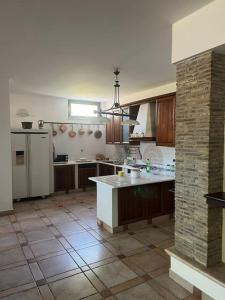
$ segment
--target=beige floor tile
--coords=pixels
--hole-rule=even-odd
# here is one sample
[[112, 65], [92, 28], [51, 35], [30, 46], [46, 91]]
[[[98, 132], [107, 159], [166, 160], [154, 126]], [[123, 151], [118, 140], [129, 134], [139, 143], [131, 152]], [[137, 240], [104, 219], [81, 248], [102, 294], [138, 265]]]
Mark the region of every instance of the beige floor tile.
[[31, 273], [28, 266], [26, 265], [22, 266], [21, 266], [8, 269], [0, 271], [0, 289], [1, 291], [4, 290], [17, 287], [18, 286], [33, 282], [32, 274]]
[[111, 293], [114, 294], [114, 295], [122, 292], [129, 289], [141, 284], [144, 283], [144, 279], [140, 277], [136, 277], [133, 279], [129, 280], [125, 282], [115, 286], [110, 289]]
[[168, 239], [168, 235], [165, 235], [167, 234], [161, 232], [159, 229], [151, 228], [147, 228], [146, 230], [140, 231], [133, 236], [135, 238], [146, 245], [153, 244], [157, 242], [159, 242]]
[[35, 243], [31, 244], [30, 247], [32, 251], [36, 257], [42, 256], [50, 253], [54, 253], [65, 249], [63, 247], [60, 243], [60, 242], [55, 239], [51, 239], [53, 240], [48, 240]]
[[39, 261], [38, 263], [45, 277], [49, 277], [52, 276], [65, 272], [69, 271], [73, 269], [78, 268], [77, 264], [74, 261], [69, 254], [65, 253], [65, 254], [52, 257]]
[[11, 224], [3, 224], [1, 225], [0, 223], [0, 234], [3, 233], [10, 233], [14, 232], [14, 230]]
[[23, 292], [17, 293], [6, 297], [0, 298], [3, 300], [42, 300], [42, 298], [37, 288], [34, 288]]
[[1, 216], [0, 219], [0, 225], [3, 225], [10, 224], [10, 220], [9, 216]]
[[15, 248], [14, 248], [3, 251], [0, 252], [0, 267], [13, 264], [24, 261], [25, 263], [26, 259], [21, 248], [19, 247]]
[[107, 248], [100, 244], [99, 245], [95, 245], [90, 247], [79, 250], [77, 252], [87, 264], [95, 263], [95, 262], [106, 259], [113, 256], [113, 255]]
[[53, 224], [57, 225], [58, 224], [62, 224], [67, 223], [73, 221], [66, 213], [62, 212], [62, 213], [55, 215], [47, 217], [49, 218], [49, 219], [52, 223]]
[[[39, 286], [39, 290], [43, 300], [55, 300], [53, 295], [48, 285], [41, 285], [43, 286]], [[33, 299], [28, 299], [31, 300]]]
[[29, 243], [33, 242], [52, 239], [54, 238], [54, 236], [50, 230], [46, 227], [42, 227], [36, 230], [28, 231], [27, 231], [24, 233]]
[[70, 255], [79, 267], [82, 267], [86, 265], [86, 263], [74, 250], [73, 250], [69, 252]]
[[154, 244], [158, 247], [162, 249], [166, 249], [171, 247], [174, 246], [174, 240], [172, 239], [168, 239], [160, 242], [157, 242]]
[[173, 294], [179, 299], [183, 299], [191, 294], [185, 289], [179, 285], [173, 280], [170, 278], [168, 273], [165, 274], [161, 275], [155, 278], [154, 280], [155, 280], [162, 286], [166, 289], [170, 291]]
[[109, 264], [93, 269], [94, 272], [107, 287], [112, 287], [116, 285], [120, 284], [128, 280], [135, 278], [137, 275], [133, 272], [124, 264], [120, 261], [117, 261], [110, 264]]
[[164, 298], [162, 297], [146, 283], [144, 283], [142, 284], [137, 286], [122, 292], [116, 295], [116, 298], [119, 300], [142, 300], [140, 299], [147, 300], [164, 300]]
[[73, 247], [76, 249], [78, 249], [82, 246], [90, 244], [97, 244], [99, 243], [92, 235], [85, 231], [86, 232], [81, 232], [74, 234], [71, 235], [66, 237], [67, 240], [71, 245]]
[[198, 297], [193, 296], [195, 295], [191, 295], [187, 297], [183, 300], [200, 300], [200, 298]]
[[110, 238], [114, 235], [111, 233], [110, 233], [104, 229], [100, 227], [99, 227], [96, 229], [95, 230], [97, 233], [98, 234], [104, 238]]
[[57, 281], [50, 284], [50, 287], [54, 295], [56, 300], [63, 300], [61, 299], [70, 300], [74, 300], [83, 298], [97, 293], [96, 289], [95, 289], [83, 273], [77, 275]]
[[[86, 297], [85, 300], [99, 300], [103, 299], [101, 295], [99, 293], [97, 294], [96, 294]], [[108, 298], [106, 299], [108, 300]]]
[[34, 218], [32, 219], [26, 219], [20, 222], [21, 229], [24, 231], [30, 231], [39, 229], [41, 227], [45, 227], [45, 225], [40, 218]]
[[19, 212], [15, 214], [16, 217], [18, 221], [22, 221], [22, 220], [35, 218], [35, 220], [38, 216], [38, 215], [35, 211], [27, 210], [28, 211]]
[[98, 291], [99, 292], [101, 292], [106, 289], [106, 288], [103, 283], [99, 280], [95, 273], [91, 270], [89, 270], [85, 272], [86, 277], [89, 279], [92, 284]]
[[18, 245], [18, 241], [17, 237], [15, 233], [1, 233], [0, 236], [0, 251], [2, 250], [11, 248], [19, 246]]
[[44, 216], [45, 215], [49, 217], [49, 216], [53, 216], [61, 213], [62, 210], [59, 208], [55, 206], [51, 206], [53, 207], [44, 208], [40, 210], [43, 212]]
[[70, 222], [66, 223], [59, 225], [56, 226], [59, 231], [60, 232], [64, 235], [66, 236], [76, 233], [80, 232], [85, 231], [85, 229], [77, 223], [75, 222]]
[[89, 266], [92, 270], [93, 269], [107, 264], [112, 263], [119, 260], [120, 259], [116, 256], [115, 256], [108, 258], [91, 264], [89, 264]]
[[166, 260], [160, 255], [156, 253], [155, 252], [154, 250], [150, 250], [148, 251], [142, 252], [142, 253], [131, 256], [124, 259], [124, 262], [128, 264], [128, 265], [132, 267], [133, 266], [139, 268], [145, 272], [148, 273], [152, 271], [160, 268], [165, 267], [168, 265], [167, 260]]
[[144, 244], [135, 239], [131, 237], [123, 237], [125, 238], [121, 238], [110, 240], [109, 239], [109, 243], [120, 253], [123, 253], [140, 248], [143, 248]]
[[33, 276], [36, 282], [37, 281], [44, 279], [44, 277], [37, 262], [32, 262], [34, 263], [29, 263], [29, 266]]

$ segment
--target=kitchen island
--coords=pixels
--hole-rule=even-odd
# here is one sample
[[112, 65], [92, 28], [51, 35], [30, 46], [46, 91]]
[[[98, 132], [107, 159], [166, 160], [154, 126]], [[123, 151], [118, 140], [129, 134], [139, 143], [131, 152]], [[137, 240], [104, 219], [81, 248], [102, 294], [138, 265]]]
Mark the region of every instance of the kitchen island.
[[89, 179], [97, 183], [97, 218], [98, 224], [102, 226], [111, 233], [114, 233], [128, 229], [130, 224], [141, 222], [151, 223], [153, 218], [164, 215], [171, 215], [174, 211], [174, 193], [169, 191], [174, 188], [174, 176], [170, 176], [163, 174], [146, 174], [141, 176], [138, 178], [133, 178], [129, 175], [120, 178], [118, 175], [93, 177], [89, 178]]

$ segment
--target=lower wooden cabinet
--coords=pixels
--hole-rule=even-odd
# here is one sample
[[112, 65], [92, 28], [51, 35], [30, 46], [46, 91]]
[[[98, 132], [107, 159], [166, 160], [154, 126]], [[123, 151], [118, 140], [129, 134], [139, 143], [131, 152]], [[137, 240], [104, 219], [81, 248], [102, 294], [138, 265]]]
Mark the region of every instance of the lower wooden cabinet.
[[54, 188], [55, 192], [60, 191], [64, 191], [68, 193], [69, 191], [70, 190], [75, 189], [75, 165], [56, 165], [58, 166], [54, 166]]
[[118, 174], [118, 172], [123, 170], [123, 168], [122, 167], [118, 167], [117, 165], [116, 170], [116, 174]]
[[85, 189], [87, 187], [95, 185], [95, 182], [91, 181], [87, 178], [92, 177], [93, 177], [97, 176], [97, 168], [96, 164], [82, 164], [78, 166], [78, 187], [81, 188]]
[[138, 194], [138, 187], [134, 186], [135, 187], [130, 187], [118, 189], [118, 226], [131, 223], [136, 222], [143, 219], [143, 206], [141, 201], [140, 203], [140, 197]]
[[161, 215], [170, 214], [174, 212], [174, 194], [169, 191], [174, 185], [174, 181], [169, 181], [171, 182], [166, 182], [137, 186], [130, 187], [118, 189], [118, 226], [128, 224], [142, 220], [148, 220]]
[[114, 175], [114, 166], [105, 164], [99, 164], [99, 176], [101, 176]]
[[[174, 192], [171, 192], [170, 190], [174, 188], [174, 182], [164, 182], [162, 185], [161, 191], [161, 195], [162, 199], [165, 199], [166, 201], [163, 200], [162, 203], [162, 212], [167, 213], [173, 213], [175, 209]], [[169, 193], [168, 191], [169, 190]]]

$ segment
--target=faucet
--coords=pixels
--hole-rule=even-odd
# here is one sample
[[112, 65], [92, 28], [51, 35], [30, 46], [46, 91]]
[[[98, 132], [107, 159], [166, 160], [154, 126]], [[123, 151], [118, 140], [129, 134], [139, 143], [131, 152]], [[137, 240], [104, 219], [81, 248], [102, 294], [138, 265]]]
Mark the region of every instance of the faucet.
[[137, 153], [139, 156], [141, 161], [142, 159], [142, 155], [140, 149], [140, 147], [138, 147], [137, 150], [138, 153]]

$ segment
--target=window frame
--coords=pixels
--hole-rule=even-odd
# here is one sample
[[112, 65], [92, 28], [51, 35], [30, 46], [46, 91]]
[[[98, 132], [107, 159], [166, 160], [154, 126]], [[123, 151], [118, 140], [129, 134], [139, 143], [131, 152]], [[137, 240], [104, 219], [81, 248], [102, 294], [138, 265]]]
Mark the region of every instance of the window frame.
[[80, 104], [93, 105], [97, 105], [97, 110], [100, 110], [100, 102], [95, 101], [81, 100], [73, 100], [69, 99], [68, 102], [68, 118], [71, 120], [79, 119], [82, 120], [94, 119], [97, 118], [97, 114], [96, 116], [79, 116], [79, 115], [77, 116], [71, 115], [71, 104]]

